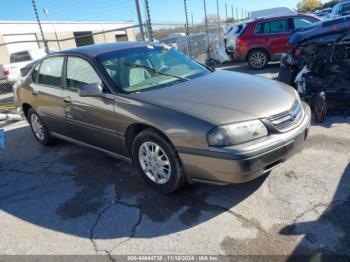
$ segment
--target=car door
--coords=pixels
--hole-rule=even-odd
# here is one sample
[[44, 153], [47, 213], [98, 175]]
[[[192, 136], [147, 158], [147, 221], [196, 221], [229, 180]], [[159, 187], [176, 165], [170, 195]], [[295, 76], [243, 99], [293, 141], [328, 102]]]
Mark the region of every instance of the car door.
[[110, 94], [107, 88], [104, 88], [104, 95], [96, 97], [81, 97], [79, 94], [80, 85], [97, 83], [103, 86], [105, 85], [90, 62], [81, 57], [68, 56], [66, 61], [65, 72], [65, 87], [63, 94], [65, 105], [65, 121], [69, 127], [68, 134], [69, 137], [96, 147], [116, 153], [120, 154], [120, 137], [116, 131], [115, 104], [114, 96]]
[[65, 130], [64, 123], [64, 104], [62, 95], [63, 89], [63, 84], [62, 77], [64, 60], [64, 56], [57, 56], [44, 59], [40, 64], [35, 67], [32, 76], [32, 82], [30, 85], [32, 92], [33, 103], [34, 108], [50, 131], [61, 133]]
[[266, 48], [272, 56], [280, 54], [284, 52], [289, 51], [290, 47], [288, 45], [288, 41], [290, 34], [290, 24], [288, 18], [283, 19], [279, 19], [271, 21], [258, 24], [255, 31], [256, 37], [255, 39], [261, 46]]

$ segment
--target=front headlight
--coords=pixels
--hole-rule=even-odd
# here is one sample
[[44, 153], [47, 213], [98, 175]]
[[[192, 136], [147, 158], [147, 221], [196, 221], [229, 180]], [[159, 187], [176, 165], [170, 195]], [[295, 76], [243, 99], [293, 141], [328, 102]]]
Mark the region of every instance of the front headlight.
[[224, 125], [218, 126], [213, 129], [207, 134], [207, 138], [209, 146], [224, 147], [238, 144], [254, 140], [268, 135], [268, 130], [262, 122], [258, 120], [249, 121]]

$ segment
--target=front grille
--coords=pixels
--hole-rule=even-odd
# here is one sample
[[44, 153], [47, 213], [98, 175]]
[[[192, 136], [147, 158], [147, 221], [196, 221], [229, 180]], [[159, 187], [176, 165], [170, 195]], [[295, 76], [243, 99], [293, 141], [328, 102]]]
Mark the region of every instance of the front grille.
[[303, 118], [304, 112], [303, 114], [303, 109], [301, 103], [298, 101], [296, 101], [290, 110], [281, 113], [268, 118], [268, 120], [272, 125], [274, 127], [279, 131], [281, 132], [285, 132], [292, 129], [300, 124]]

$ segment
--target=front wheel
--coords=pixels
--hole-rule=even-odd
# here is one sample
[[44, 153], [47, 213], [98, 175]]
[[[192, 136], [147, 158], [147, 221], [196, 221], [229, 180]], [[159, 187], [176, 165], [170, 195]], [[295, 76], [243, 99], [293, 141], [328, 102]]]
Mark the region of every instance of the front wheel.
[[248, 56], [248, 66], [255, 70], [259, 70], [264, 68], [267, 66], [268, 62], [268, 56], [266, 52], [262, 50], [254, 50], [250, 52]]
[[185, 182], [185, 174], [181, 162], [175, 149], [163, 136], [161, 133], [156, 130], [150, 128], [139, 133], [134, 140], [132, 147], [132, 154], [133, 162], [139, 172], [146, 182], [148, 184], [155, 190], [162, 193], [171, 193], [181, 188]]

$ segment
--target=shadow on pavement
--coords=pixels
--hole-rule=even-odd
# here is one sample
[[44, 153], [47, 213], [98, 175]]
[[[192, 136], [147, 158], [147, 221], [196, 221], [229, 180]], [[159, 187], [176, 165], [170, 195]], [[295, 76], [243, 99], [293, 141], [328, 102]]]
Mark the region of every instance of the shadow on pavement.
[[[303, 214], [300, 215], [294, 223], [283, 228], [279, 233], [283, 235], [306, 235], [295, 249], [289, 261], [295, 261], [293, 255], [307, 255], [310, 257], [304, 257], [303, 261], [335, 261], [336, 257], [327, 257], [327, 255], [350, 255], [350, 225], [349, 221], [350, 207], [350, 163], [343, 173], [336, 192], [331, 202], [332, 203], [316, 203], [314, 207]], [[317, 220], [309, 221], [308, 216], [320, 213], [319, 209], [325, 210], [319, 217]]]
[[[81, 237], [99, 239], [108, 239], [135, 236], [138, 227], [138, 237], [149, 238], [178, 232], [205, 222], [221, 214], [244, 200], [260, 187], [267, 177], [262, 177], [249, 183], [224, 187], [214, 187], [203, 185], [187, 185], [179, 192], [169, 195], [158, 194], [149, 188], [130, 165], [111, 158], [102, 153], [63, 142], [59, 142], [50, 148], [44, 148], [37, 143], [31, 133], [29, 126], [6, 131], [6, 154], [0, 162], [1, 175], [0, 180], [0, 209], [5, 212], [17, 218], [41, 227]], [[206, 201], [209, 196], [219, 200], [219, 204], [210, 204]], [[144, 226], [140, 225], [142, 220], [146, 220]], [[98, 220], [104, 215], [104, 222]]]

